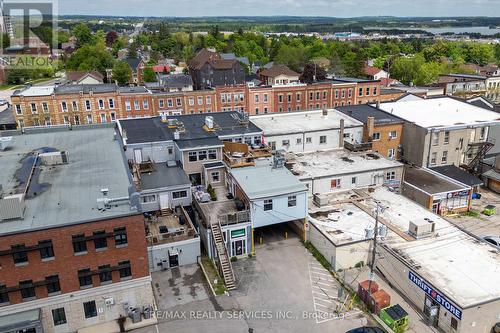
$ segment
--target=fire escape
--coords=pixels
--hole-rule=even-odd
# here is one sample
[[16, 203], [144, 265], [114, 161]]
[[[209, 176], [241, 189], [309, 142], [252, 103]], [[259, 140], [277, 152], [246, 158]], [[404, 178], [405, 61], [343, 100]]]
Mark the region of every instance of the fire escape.
[[475, 175], [480, 175], [483, 171], [483, 160], [487, 153], [491, 150], [495, 143], [495, 140], [491, 138], [487, 138], [485, 141], [469, 143], [467, 151], [465, 153], [466, 158], [472, 156], [472, 159], [466, 164], [462, 165], [462, 168]]

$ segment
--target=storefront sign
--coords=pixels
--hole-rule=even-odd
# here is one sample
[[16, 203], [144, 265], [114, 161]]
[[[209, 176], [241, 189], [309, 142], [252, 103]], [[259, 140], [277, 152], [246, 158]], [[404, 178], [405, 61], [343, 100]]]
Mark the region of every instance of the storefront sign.
[[245, 233], [245, 229], [240, 229], [236, 230], [232, 230], [231, 233], [231, 238], [236, 238], [240, 237], [245, 236], [246, 232]]
[[461, 309], [456, 306], [445, 298], [442, 294], [435, 290], [424, 280], [411, 271], [410, 270], [408, 276], [411, 281], [421, 289], [428, 295], [434, 299], [434, 300], [448, 311], [453, 314], [456, 318], [460, 320], [462, 313]]

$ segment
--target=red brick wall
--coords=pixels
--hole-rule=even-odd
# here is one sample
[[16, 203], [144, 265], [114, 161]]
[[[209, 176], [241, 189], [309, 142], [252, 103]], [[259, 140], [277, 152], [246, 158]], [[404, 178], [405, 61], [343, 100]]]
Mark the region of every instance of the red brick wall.
[[[23, 243], [27, 246], [37, 245], [40, 240], [52, 240], [55, 259], [51, 261], [42, 262], [38, 250], [28, 252], [29, 265], [19, 267], [15, 266], [11, 255], [0, 256], [0, 285], [4, 285], [8, 288], [18, 286], [19, 282], [25, 280], [42, 281], [48, 276], [58, 274], [62, 293], [66, 293], [80, 290], [79, 282], [77, 273], [79, 269], [86, 268], [96, 271], [98, 266], [108, 264], [116, 267], [120, 261], [130, 260], [131, 265], [132, 277], [137, 278], [149, 276], [147, 246], [143, 219], [142, 214], [126, 217], [76, 225], [0, 237], [0, 251], [10, 250], [11, 245]], [[91, 236], [93, 231], [104, 230], [111, 233], [115, 227], [126, 227], [128, 246], [116, 249], [113, 237], [107, 237], [107, 249], [100, 252], [95, 252], [93, 241], [87, 241], [87, 254], [75, 256], [72, 243], [72, 235], [83, 233], [87, 236]], [[21, 303], [21, 293], [17, 291], [9, 293], [10, 304]], [[45, 286], [36, 287], [36, 298], [42, 298], [47, 296], [47, 290]], [[119, 282], [119, 272], [115, 270], [112, 274], [114, 282]], [[93, 287], [99, 286], [99, 277], [93, 275]]]

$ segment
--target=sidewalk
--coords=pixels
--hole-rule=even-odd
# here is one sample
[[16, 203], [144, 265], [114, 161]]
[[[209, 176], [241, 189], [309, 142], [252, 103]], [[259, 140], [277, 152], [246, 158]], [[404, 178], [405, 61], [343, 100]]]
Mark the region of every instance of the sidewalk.
[[[408, 302], [407, 303], [397, 291], [389, 286], [382, 276], [375, 274], [375, 280], [378, 284], [380, 289], [384, 289], [391, 297], [391, 305], [400, 304], [409, 315], [409, 329], [405, 332], [412, 333], [438, 333], [437, 329], [427, 326], [423, 318]], [[357, 291], [359, 282], [366, 280], [368, 277], [369, 267], [365, 266], [363, 268], [347, 270], [338, 274], [340, 278], [344, 278], [344, 272], [345, 274], [345, 283], [350, 286], [353, 290]]]

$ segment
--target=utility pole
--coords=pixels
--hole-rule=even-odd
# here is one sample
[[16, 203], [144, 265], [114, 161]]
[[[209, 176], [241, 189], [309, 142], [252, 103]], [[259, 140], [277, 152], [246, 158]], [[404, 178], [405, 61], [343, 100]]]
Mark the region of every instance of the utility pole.
[[370, 272], [368, 290], [370, 296], [372, 294], [371, 290], [372, 282], [374, 278], [375, 261], [376, 255], [377, 238], [378, 234], [378, 230], [379, 210], [379, 202], [375, 201], [376, 205], [375, 224], [373, 243], [372, 256], [370, 266]]

